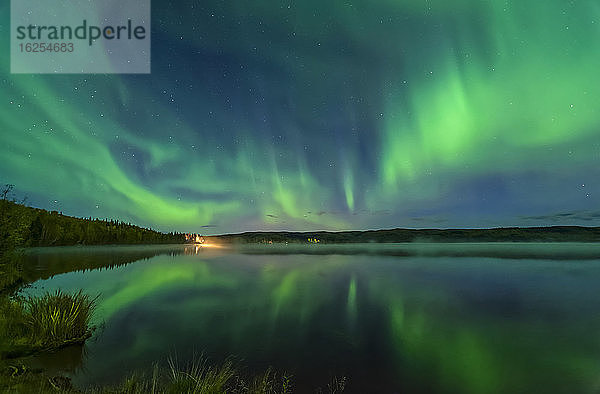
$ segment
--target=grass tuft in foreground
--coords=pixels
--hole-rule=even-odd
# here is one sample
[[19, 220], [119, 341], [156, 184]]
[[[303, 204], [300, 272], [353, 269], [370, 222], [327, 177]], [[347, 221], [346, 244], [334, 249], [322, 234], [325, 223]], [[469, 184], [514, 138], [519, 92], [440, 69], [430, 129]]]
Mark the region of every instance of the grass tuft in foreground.
[[79, 292], [72, 294], [65, 293], [59, 290], [55, 292], [36, 297], [1, 297], [0, 302], [0, 352], [0, 357], [11, 358], [34, 353], [40, 351], [56, 349], [72, 344], [83, 343], [91, 334], [90, 322], [96, 305], [96, 299]]
[[72, 343], [86, 339], [91, 334], [90, 327], [91, 318], [96, 304], [96, 299], [80, 291], [71, 295], [58, 290], [53, 293], [47, 293], [40, 297], [28, 297], [25, 301], [25, 321], [28, 327], [31, 340], [42, 347], [59, 347], [67, 343]]
[[273, 393], [286, 394], [292, 393], [292, 383], [290, 375], [284, 374], [280, 376], [270, 367], [262, 374], [255, 377], [246, 392], [254, 394], [269, 394]]
[[178, 393], [218, 393], [225, 392], [226, 386], [236, 374], [232, 361], [225, 361], [222, 366], [218, 367], [209, 366], [205, 358], [195, 359], [188, 365], [182, 368], [179, 367], [176, 360], [171, 357], [168, 361], [169, 382], [167, 392]]
[[[114, 387], [99, 387], [87, 392], [96, 394], [101, 393], [138, 394], [144, 393], [163, 394], [287, 394], [293, 393], [292, 381], [291, 376], [284, 374], [279, 374], [270, 367], [263, 373], [253, 377], [246, 377], [229, 359], [219, 366], [210, 366], [204, 358], [197, 359], [184, 366], [178, 365], [177, 361], [171, 358], [167, 364], [167, 368], [159, 368], [158, 364], [155, 365], [151, 376], [138, 373], [132, 374], [119, 385]], [[324, 391], [318, 388], [317, 392], [330, 394], [344, 392], [346, 378], [335, 378], [333, 387], [330, 383]]]

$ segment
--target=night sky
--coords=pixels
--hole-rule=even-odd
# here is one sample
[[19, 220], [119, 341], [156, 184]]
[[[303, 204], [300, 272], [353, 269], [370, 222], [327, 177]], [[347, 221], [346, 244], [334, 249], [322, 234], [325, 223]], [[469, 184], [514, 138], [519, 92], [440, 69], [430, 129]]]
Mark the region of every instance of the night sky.
[[404, 227], [471, 227], [555, 225], [559, 224], [600, 225], [600, 4], [597, 0], [501, 1], [449, 0], [297, 1], [152, 1], [152, 73], [148, 75], [9, 75], [9, 3], [2, 3], [0, 91], [0, 182], [15, 184], [18, 196], [28, 195], [30, 204], [72, 215], [119, 219], [163, 230], [195, 231], [207, 234], [251, 230], [335, 230]]

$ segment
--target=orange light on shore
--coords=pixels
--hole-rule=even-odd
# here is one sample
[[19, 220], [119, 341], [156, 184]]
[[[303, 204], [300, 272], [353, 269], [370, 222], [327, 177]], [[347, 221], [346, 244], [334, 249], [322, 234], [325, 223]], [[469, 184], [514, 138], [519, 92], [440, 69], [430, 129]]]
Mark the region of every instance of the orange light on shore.
[[214, 237], [208, 237], [208, 239], [203, 236], [199, 234], [191, 233], [187, 233], [185, 236], [186, 241], [189, 245], [193, 245], [194, 249], [193, 250], [194, 254], [198, 254], [201, 250], [207, 248], [214, 249], [223, 247], [217, 240], [215, 241]]
[[223, 246], [219, 244], [215, 243], [209, 243], [206, 242], [202, 243], [197, 243], [189, 244], [189, 246], [185, 248], [184, 253], [187, 255], [198, 255], [202, 253], [203, 251], [207, 251], [207, 249], [218, 249], [223, 248]]
[[214, 243], [209, 243], [205, 242], [198, 245], [199, 246], [203, 248], [222, 248], [222, 245], [221, 245]]

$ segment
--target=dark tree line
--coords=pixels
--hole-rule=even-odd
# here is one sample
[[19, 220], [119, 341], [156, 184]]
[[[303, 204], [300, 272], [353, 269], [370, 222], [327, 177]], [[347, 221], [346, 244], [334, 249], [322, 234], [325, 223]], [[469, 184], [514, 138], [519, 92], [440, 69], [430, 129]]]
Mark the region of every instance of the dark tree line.
[[12, 186], [7, 184], [0, 193], [0, 250], [5, 251], [19, 247], [81, 245], [128, 244], [182, 243], [186, 240], [182, 233], [163, 233], [150, 229], [144, 228], [120, 221], [70, 217], [55, 211], [50, 211], [26, 206], [23, 201], [18, 202], [11, 196]]
[[320, 243], [395, 243], [418, 242], [439, 242], [443, 243], [454, 242], [600, 242], [600, 227], [560, 226], [542, 227], [474, 229], [397, 229], [364, 231], [316, 232], [253, 232], [215, 236], [220, 242], [233, 243], [312, 243], [316, 239]]

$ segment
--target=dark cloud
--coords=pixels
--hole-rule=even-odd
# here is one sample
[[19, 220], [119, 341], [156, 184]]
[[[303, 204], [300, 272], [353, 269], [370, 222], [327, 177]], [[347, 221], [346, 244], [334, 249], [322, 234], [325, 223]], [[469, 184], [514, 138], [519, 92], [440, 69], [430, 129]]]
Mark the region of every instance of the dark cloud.
[[600, 220], [600, 211], [573, 211], [571, 212], [560, 212], [551, 214], [541, 215], [535, 215], [521, 216], [520, 218], [524, 220], [537, 221], [552, 222], [554, 223], [567, 221], [571, 222], [576, 221], [593, 221]]

